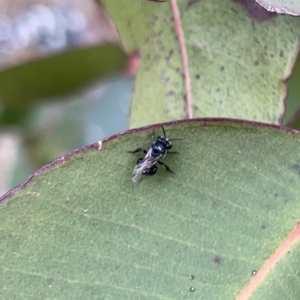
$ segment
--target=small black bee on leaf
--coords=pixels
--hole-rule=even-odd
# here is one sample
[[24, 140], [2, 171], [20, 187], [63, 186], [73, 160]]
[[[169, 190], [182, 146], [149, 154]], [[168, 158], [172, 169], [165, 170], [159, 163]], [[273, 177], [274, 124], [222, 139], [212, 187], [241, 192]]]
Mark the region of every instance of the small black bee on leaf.
[[169, 151], [172, 147], [171, 140], [182, 140], [177, 138], [175, 139], [168, 139], [166, 136], [165, 131], [162, 125], [163, 136], [158, 136], [156, 140], [155, 139], [154, 130], [152, 137], [153, 143], [148, 151], [142, 148], [138, 148], [133, 151], [128, 152], [133, 153], [144, 152], [145, 154], [144, 158], [139, 158], [135, 167], [132, 174], [133, 175], [132, 180], [134, 183], [138, 183], [144, 179], [148, 176], [154, 175], [157, 171], [157, 163], [164, 166], [167, 172], [174, 173], [166, 164], [160, 161], [163, 158], [167, 155], [167, 153], [173, 154], [177, 154], [179, 152]]

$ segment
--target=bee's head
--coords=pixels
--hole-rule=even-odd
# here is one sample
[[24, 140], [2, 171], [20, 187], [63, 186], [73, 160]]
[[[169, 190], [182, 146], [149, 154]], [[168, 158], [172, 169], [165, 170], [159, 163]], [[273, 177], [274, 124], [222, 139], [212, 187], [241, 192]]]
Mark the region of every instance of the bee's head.
[[158, 138], [157, 136], [157, 142], [163, 144], [166, 149], [170, 149], [172, 148], [172, 144], [171, 143], [167, 138], [163, 136], [159, 136]]

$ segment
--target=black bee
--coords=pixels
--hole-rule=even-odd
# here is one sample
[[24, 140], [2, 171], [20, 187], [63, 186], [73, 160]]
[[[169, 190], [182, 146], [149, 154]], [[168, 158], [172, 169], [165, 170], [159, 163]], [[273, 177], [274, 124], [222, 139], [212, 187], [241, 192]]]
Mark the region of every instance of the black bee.
[[138, 183], [148, 176], [154, 175], [157, 171], [157, 163], [164, 166], [168, 172], [174, 173], [166, 164], [160, 161], [163, 158], [168, 154], [166, 153], [174, 154], [179, 152], [168, 151], [172, 148], [171, 140], [182, 140], [180, 139], [171, 139], [169, 140], [166, 136], [165, 131], [163, 126], [161, 125], [164, 136], [158, 136], [155, 142], [155, 138], [154, 131], [152, 137], [153, 143], [148, 151], [142, 148], [138, 148], [133, 151], [128, 151], [131, 153], [144, 152], [145, 154], [144, 158], [139, 158], [135, 167], [132, 174], [133, 175], [132, 180], [134, 183]]

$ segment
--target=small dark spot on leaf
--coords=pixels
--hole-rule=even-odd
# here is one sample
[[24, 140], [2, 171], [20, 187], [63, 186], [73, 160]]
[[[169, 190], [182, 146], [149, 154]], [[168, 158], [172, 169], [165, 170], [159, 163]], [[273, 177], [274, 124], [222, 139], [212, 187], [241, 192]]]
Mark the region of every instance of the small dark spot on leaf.
[[189, 8], [193, 5], [199, 2], [199, 0], [189, 0], [187, 4], [188, 9]]
[[272, 54], [269, 56], [273, 58], [274, 56], [274, 54]]
[[166, 58], [167, 62], [169, 62], [174, 52], [174, 50], [172, 49], [170, 49], [168, 54]]
[[294, 170], [299, 176], [300, 174], [300, 165], [299, 164], [295, 164], [292, 166], [292, 170]]
[[194, 275], [190, 275], [189, 278], [191, 280], [192, 280], [196, 277]]
[[181, 71], [179, 67], [177, 67], [176, 70], [177, 73], [181, 73]]
[[48, 285], [52, 285], [54, 281], [54, 279], [52, 278], [47, 278], [47, 283]]
[[254, 276], [257, 274], [257, 270], [253, 270], [252, 273], [253, 277]]
[[220, 69], [222, 71], [224, 71], [225, 67], [224, 69], [224, 66], [221, 66]]
[[255, 66], [259, 65], [259, 63], [260, 62], [256, 61], [254, 63]]
[[164, 79], [166, 80], [164, 81], [169, 82], [170, 78], [168, 77]]
[[280, 53], [280, 57], [283, 57], [283, 51], [281, 49]]
[[261, 225], [261, 229], [263, 230], [267, 228], [266, 227], [265, 225]]
[[170, 112], [170, 110], [168, 108], [163, 111], [167, 114], [171, 113]]
[[200, 79], [201, 75], [200, 77], [200, 74], [196, 74], [195, 78], [196, 76], [196, 79]]
[[275, 192], [274, 197], [278, 197], [278, 193], [276, 193]]
[[216, 92], [220, 92], [220, 88], [218, 88], [217, 87]]
[[158, 20], [158, 16], [155, 14], [153, 14], [152, 17], [154, 21]]
[[214, 261], [216, 264], [220, 264], [221, 262], [221, 258], [219, 256], [215, 256]]
[[190, 292], [194, 292], [195, 291], [195, 287], [191, 287], [190, 290]]
[[172, 96], [176, 93], [172, 90], [171, 90], [169, 91], [168, 91], [166, 95], [168, 96]]

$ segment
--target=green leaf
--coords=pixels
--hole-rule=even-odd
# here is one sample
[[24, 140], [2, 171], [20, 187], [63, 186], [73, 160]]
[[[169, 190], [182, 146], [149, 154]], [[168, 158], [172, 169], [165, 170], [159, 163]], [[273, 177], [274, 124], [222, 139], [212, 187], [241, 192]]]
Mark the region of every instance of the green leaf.
[[[298, 33], [300, 29], [300, 19], [289, 16], [279, 16], [269, 13], [253, 1], [247, 1], [242, 5], [237, 1], [202, 0], [190, 1], [182, 0], [159, 3], [143, 0], [101, 0], [104, 4], [118, 30], [125, 47], [130, 50], [139, 49], [141, 59], [137, 75], [130, 122], [130, 127], [135, 127], [170, 120], [187, 118], [187, 111], [191, 110], [194, 117], [227, 117], [260, 121], [279, 124], [283, 115], [286, 90], [282, 81], [289, 75], [299, 48]], [[182, 48], [187, 51], [188, 67], [185, 71], [182, 62], [183, 56]], [[182, 29], [185, 42], [180, 41], [177, 28]], [[187, 104], [186, 96], [192, 96], [192, 105]], [[180, 13], [179, 19], [173, 12], [177, 6]]]
[[296, 111], [293, 117], [293, 119], [292, 117], [287, 125], [289, 127], [295, 129], [300, 130], [300, 110], [299, 110], [297, 111]]
[[12, 68], [0, 72], [0, 96], [1, 102], [7, 108], [12, 108], [20, 110], [24, 110], [35, 102], [40, 101], [44, 98], [54, 97], [72, 92], [81, 88], [88, 83], [95, 79], [110, 75], [113, 73], [123, 71], [127, 62], [126, 55], [119, 47], [107, 45], [103, 45], [84, 49], [76, 49], [50, 57], [44, 58], [34, 61]]
[[[295, 115], [300, 108], [300, 88], [299, 84], [300, 78], [300, 58], [299, 56], [295, 64], [293, 72], [287, 83], [289, 91], [288, 96], [286, 102], [286, 109], [283, 121], [283, 124], [289, 126], [289, 127], [293, 126], [291, 122], [293, 118], [294, 119]], [[298, 128], [296, 127], [292, 127], [296, 129]]]
[[[181, 152], [176, 155], [168, 155], [164, 160], [176, 174], [167, 173], [161, 165], [157, 173], [138, 184], [131, 183], [131, 174], [138, 156], [127, 152], [138, 147], [148, 148], [151, 143], [152, 128], [134, 130], [75, 151], [64, 156], [37, 172], [22, 186], [11, 192], [2, 200], [0, 210], [1, 227], [0, 236], [0, 249], [1, 299], [191, 299], [232, 299], [243, 293], [251, 280], [256, 278], [260, 281], [255, 284], [251, 299], [297, 299], [300, 292], [298, 270], [300, 253], [299, 240], [299, 230], [290, 236], [293, 243], [284, 243], [299, 221], [300, 207], [300, 134], [268, 125], [205, 119], [164, 125], [168, 138], [184, 138], [173, 142], [173, 150]], [[254, 275], [256, 269], [259, 273], [264, 263], [268, 271], [264, 276]], [[156, 134], [161, 135], [161, 128], [156, 124]], [[280, 259], [271, 259], [273, 254], [281, 254]], [[191, 275], [195, 276], [194, 280], [188, 279]]]

